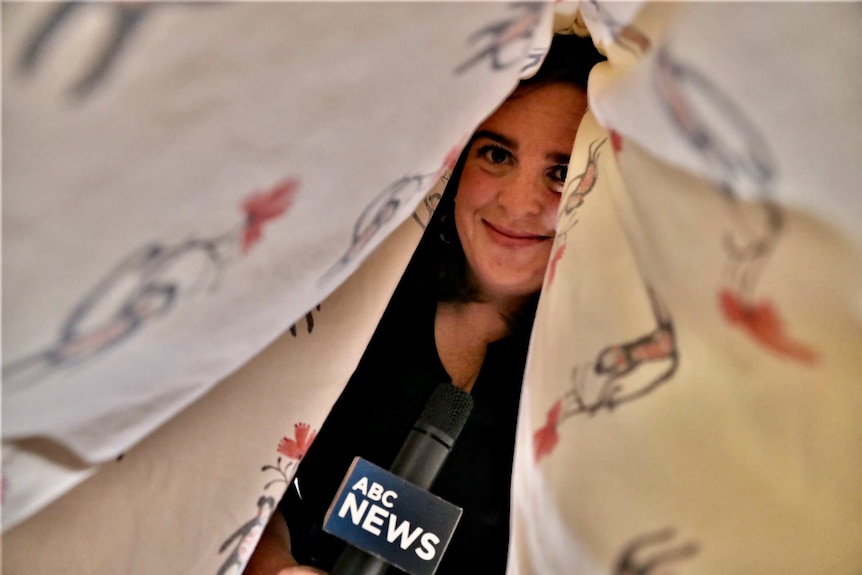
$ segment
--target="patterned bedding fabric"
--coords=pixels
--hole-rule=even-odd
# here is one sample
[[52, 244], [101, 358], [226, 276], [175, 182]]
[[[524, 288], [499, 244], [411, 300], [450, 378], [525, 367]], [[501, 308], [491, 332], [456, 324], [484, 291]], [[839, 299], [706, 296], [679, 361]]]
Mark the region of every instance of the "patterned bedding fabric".
[[861, 8], [855, 4], [649, 4], [589, 2], [574, 4], [363, 4], [3, 4], [4, 165], [3, 514], [4, 558], [10, 572], [239, 574], [298, 463], [362, 353], [468, 135], [519, 80], [538, 68], [553, 32], [589, 34], [608, 58], [590, 76], [590, 111], [577, 137], [530, 350], [516, 450], [509, 574], [595, 574], [858, 573], [862, 566], [862, 418], [862, 199], [856, 189], [862, 178]]

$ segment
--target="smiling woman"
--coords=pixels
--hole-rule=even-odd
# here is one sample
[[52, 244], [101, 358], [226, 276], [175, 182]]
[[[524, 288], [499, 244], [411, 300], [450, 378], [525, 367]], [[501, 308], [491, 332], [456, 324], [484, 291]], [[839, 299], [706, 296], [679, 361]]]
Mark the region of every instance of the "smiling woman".
[[245, 573], [286, 575], [316, 572], [299, 564], [329, 571], [344, 545], [322, 531], [323, 517], [355, 455], [386, 468], [392, 463], [403, 441], [438, 383], [450, 381], [473, 396], [474, 410], [430, 491], [464, 509], [462, 518], [437, 572], [443, 574], [505, 572], [509, 533], [509, 495], [515, 433], [526, 352], [535, 309], [553, 243], [559, 204], [574, 139], [587, 107], [586, 81], [590, 68], [601, 59], [589, 38], [557, 36], [543, 65], [534, 77], [521, 82], [507, 100], [480, 125], [456, 164], [448, 188], [357, 369], [304, 458], [280, 506], [283, 514], [274, 514]]
[[541, 287], [555, 233], [556, 218], [570, 153], [579, 123], [586, 110], [586, 94], [583, 88], [571, 84], [554, 83], [541, 86], [520, 88], [478, 128], [465, 153], [454, 208], [454, 221], [466, 265], [464, 269], [473, 295], [468, 301], [441, 301], [438, 306], [435, 327], [437, 349], [442, 363], [454, 384], [470, 391], [484, 362], [487, 345], [509, 334], [514, 326], [512, 320], [530, 309]]
[[577, 86], [555, 83], [533, 89], [520, 88], [490, 117], [478, 129], [471, 143], [460, 181], [455, 211], [456, 225], [473, 279], [483, 296], [492, 299], [530, 295], [540, 289], [554, 236], [556, 217], [572, 144], [579, 124], [586, 110], [586, 92]]

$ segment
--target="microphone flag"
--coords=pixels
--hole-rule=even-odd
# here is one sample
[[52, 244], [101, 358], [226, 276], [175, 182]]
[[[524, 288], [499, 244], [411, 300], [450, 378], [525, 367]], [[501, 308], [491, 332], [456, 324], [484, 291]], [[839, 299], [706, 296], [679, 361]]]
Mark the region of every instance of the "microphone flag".
[[451, 539], [462, 513], [462, 509], [419, 487], [357, 456], [350, 468], [325, 516], [323, 530], [372, 555], [412, 575], [433, 575]]

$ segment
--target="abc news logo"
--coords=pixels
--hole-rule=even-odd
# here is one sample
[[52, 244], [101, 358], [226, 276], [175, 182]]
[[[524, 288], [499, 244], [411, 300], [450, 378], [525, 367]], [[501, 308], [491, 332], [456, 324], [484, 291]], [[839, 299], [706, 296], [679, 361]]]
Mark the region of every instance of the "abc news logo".
[[373, 555], [414, 575], [431, 575], [435, 571], [461, 516], [461, 509], [360, 458], [356, 458], [326, 515], [324, 530]]
[[[385, 537], [388, 543], [397, 543], [404, 550], [409, 548], [419, 539], [419, 546], [413, 550], [419, 558], [427, 561], [435, 557], [440, 539], [439, 535], [429, 532], [423, 532], [422, 526], [417, 526], [411, 532], [411, 523], [407, 520], [399, 520], [395, 512], [393, 511], [398, 494], [392, 490], [385, 490], [381, 484], [372, 481], [370, 487], [368, 478], [363, 476], [351, 488], [338, 512], [338, 517], [345, 518], [349, 513], [350, 521], [364, 530], [378, 537], [384, 534], [381, 530], [385, 523]], [[358, 499], [355, 492], [361, 493], [364, 498]]]

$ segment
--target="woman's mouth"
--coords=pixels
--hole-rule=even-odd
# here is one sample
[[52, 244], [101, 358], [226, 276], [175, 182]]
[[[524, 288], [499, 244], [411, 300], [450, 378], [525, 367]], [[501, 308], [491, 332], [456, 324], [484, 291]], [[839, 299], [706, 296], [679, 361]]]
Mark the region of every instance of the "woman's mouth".
[[494, 242], [503, 247], [510, 248], [517, 248], [533, 246], [551, 238], [547, 235], [532, 233], [534, 232], [511, 229], [498, 225], [493, 224], [483, 219], [483, 223], [488, 231], [489, 235]]

